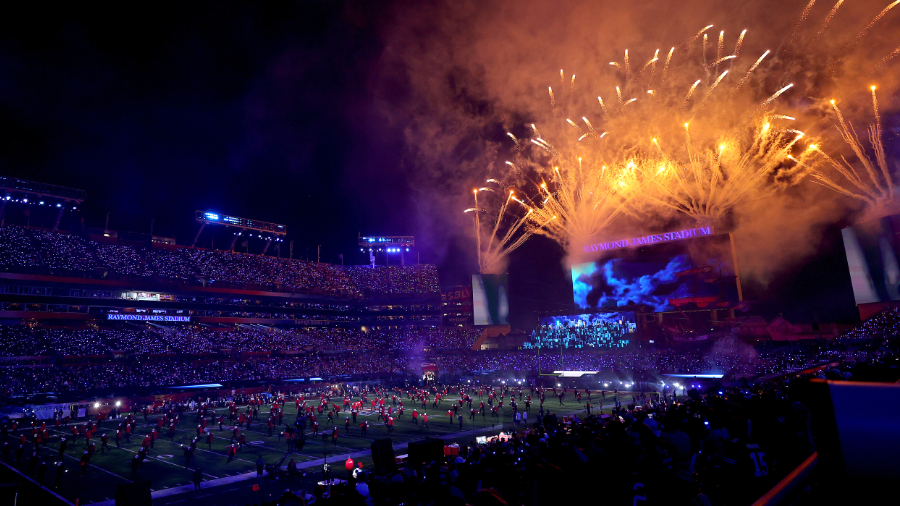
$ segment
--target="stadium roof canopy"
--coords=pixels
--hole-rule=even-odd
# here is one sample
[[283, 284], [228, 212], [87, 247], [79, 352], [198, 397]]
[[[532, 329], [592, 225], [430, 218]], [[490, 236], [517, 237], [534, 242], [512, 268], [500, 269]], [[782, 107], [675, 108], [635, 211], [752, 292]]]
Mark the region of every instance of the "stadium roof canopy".
[[80, 204], [86, 199], [86, 193], [84, 190], [10, 177], [0, 176], [0, 190], [3, 194], [3, 199], [10, 200], [17, 197], [32, 197], [54, 199], [66, 202], [74, 202]]

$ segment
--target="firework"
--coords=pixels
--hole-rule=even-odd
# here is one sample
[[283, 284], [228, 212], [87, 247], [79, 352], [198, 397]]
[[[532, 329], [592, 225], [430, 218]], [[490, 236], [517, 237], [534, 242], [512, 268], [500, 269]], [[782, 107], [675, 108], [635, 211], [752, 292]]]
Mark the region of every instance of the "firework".
[[[697, 221], [707, 222], [722, 219], [744, 200], [770, 197], [774, 191], [799, 183], [804, 174], [812, 174], [814, 179], [875, 205], [893, 196], [893, 185], [881, 140], [881, 127], [873, 90], [876, 120], [869, 130], [872, 155], [870, 162], [849, 123], [839, 118], [843, 139], [851, 147], [865, 172], [861, 175], [844, 164], [848, 185], [841, 186], [825, 174], [826, 168], [838, 164], [820, 151], [817, 143], [784, 122], [795, 118], [775, 112], [783, 96], [804, 96], [812, 91], [804, 79], [800, 91], [792, 80], [793, 72], [801, 71], [808, 56], [804, 51], [818, 51], [807, 43], [783, 48], [773, 60], [770, 49], [747, 58], [742, 55], [748, 30], [738, 33], [732, 54], [725, 53], [727, 34], [723, 29], [713, 43], [707, 32], [712, 27], [707, 25], [666, 57], [661, 80], [655, 82], [616, 64], [615, 84], [607, 88], [616, 90], [617, 106], [601, 105], [602, 120], [592, 125], [586, 113], [583, 118], [586, 128], [579, 127], [578, 142], [591, 144], [587, 151], [610, 167], [633, 167], [637, 185], [643, 185], [641, 193], [627, 199], [627, 208], [595, 218], [599, 222], [624, 213], [644, 215], [676, 211]], [[808, 38], [804, 26], [816, 2], [809, 1], [785, 41], [789, 46], [794, 39]], [[857, 41], [900, 2], [896, 1], [883, 8], [856, 37]], [[816, 36], [825, 31], [841, 5], [841, 0], [830, 9]], [[840, 57], [822, 60], [825, 65], [841, 65]], [[899, 52], [895, 51], [882, 60], [881, 66]], [[649, 61], [658, 60], [659, 49]]]
[[[525, 242], [532, 233], [529, 227], [525, 227], [533, 210], [527, 205], [515, 196], [515, 189], [505, 186], [497, 180], [491, 179], [487, 181], [488, 186], [473, 190], [475, 206], [463, 212], [474, 214], [474, 227], [480, 272], [487, 274], [500, 273], [505, 265], [506, 257]], [[517, 205], [525, 211], [517, 214], [509, 208]], [[479, 201], [479, 192], [484, 196]], [[491, 209], [493, 204], [497, 209]]]
[[817, 32], [816, 37], [821, 36], [828, 27], [831, 21], [845, 0], [838, 0], [826, 17], [819, 31]]
[[896, 0], [890, 4], [886, 7], [874, 17], [866, 27], [857, 35], [856, 40], [858, 41], [881, 19], [892, 9], [899, 4], [900, 4], [900, 0]]
[[878, 210], [892, 203], [895, 192], [894, 175], [889, 168], [883, 144], [882, 128], [875, 86], [871, 86], [872, 105], [874, 112], [874, 120], [867, 130], [871, 151], [866, 149], [850, 122], [846, 120], [835, 100], [829, 102], [837, 120], [837, 127], [846, 146], [850, 148], [855, 158], [855, 164], [842, 155], [840, 161], [827, 154], [817, 145], [810, 146], [810, 151], [814, 152], [823, 162], [820, 169], [812, 168], [807, 170], [813, 181], [841, 194], [861, 201], [868, 205], [871, 210]]
[[[663, 150], [654, 138], [657, 154], [642, 160], [639, 165], [649, 184], [642, 196], [663, 207], [687, 215], [699, 223], [714, 223], [739, 203], [751, 196], [761, 198], [774, 191], [774, 187], [768, 184], [770, 179], [792, 154], [797, 144], [804, 136], [802, 132], [777, 126], [774, 121], [786, 117], [770, 115], [746, 129], [732, 131], [711, 143], [697, 142], [690, 134], [690, 125], [684, 125], [684, 139], [672, 149]], [[812, 154], [807, 150], [793, 162], [812, 167]]]
[[552, 167], [536, 187], [536, 193], [528, 199], [529, 212], [526, 216], [529, 231], [533, 234], [543, 235], [557, 242], [565, 248], [582, 246], [603, 232], [621, 213], [626, 212], [628, 203], [639, 191], [641, 184], [637, 178], [634, 164], [617, 167], [609, 167], [589, 162], [581, 158], [570, 158], [543, 139], [534, 139], [533, 143], [549, 155]]
[[[516, 143], [519, 164], [527, 164], [532, 177], [526, 178], [519, 204], [526, 210], [512, 226], [529, 234], [546, 235], [569, 250], [599, 238], [623, 214], [640, 220], [680, 216], [702, 223], [722, 221], [744, 202], [772, 197], [775, 192], [809, 179], [874, 206], [892, 199], [894, 185], [881, 141], [881, 126], [874, 90], [872, 96], [877, 118], [869, 130], [869, 154], [835, 105], [842, 138], [853, 151], [856, 163], [842, 163], [825, 154], [821, 145], [791, 124], [797, 116], [801, 125], [810, 113], [798, 108], [790, 115], [779, 113], [789, 99], [812, 97], [824, 87], [835, 87], [836, 75], [862, 75], [848, 67], [861, 60], [846, 57], [860, 39], [891, 11], [900, 0], [882, 9], [859, 34], [849, 33], [850, 44], [827, 40], [827, 47], [841, 47], [842, 54], [822, 54], [826, 44], [811, 45], [831, 24], [844, 0], [832, 5], [823, 22], [808, 30], [806, 21], [816, 16], [811, 0], [776, 50], [746, 49], [752, 40], [747, 29], [731, 35], [724, 29], [712, 40], [707, 25], [680, 45], [672, 47], [661, 62], [660, 51], [624, 50], [622, 60], [609, 62], [600, 73], [609, 79], [600, 81], [588, 104], [574, 94], [574, 75], [569, 82], [560, 70], [560, 92], [549, 91], [553, 120], [545, 121], [554, 138], [552, 145], [532, 124], [533, 138]], [[900, 53], [899, 48], [881, 60], [880, 67]]]
[[[617, 193], [610, 200], [611, 208], [597, 207], [596, 216], [579, 221], [604, 225], [576, 230], [581, 238], [590, 233], [597, 234], [621, 213], [639, 216], [679, 213], [698, 222], [717, 222], [745, 199], [765, 197], [785, 183], [775, 184], [775, 177], [779, 172], [792, 170], [798, 164], [809, 167], [815, 164], [808, 150], [802, 150], [803, 133], [782, 125], [788, 116], [776, 114], [771, 108], [779, 97], [792, 89], [794, 83], [783, 83], [767, 95], [759, 85], [745, 87], [769, 51], [756, 58], [741, 58], [739, 51], [745, 40], [747, 29], [738, 34], [734, 54], [724, 54], [726, 34], [721, 30], [716, 42], [715, 59], [707, 58], [708, 43], [692, 51], [689, 42], [702, 38], [707, 27], [682, 46], [681, 58], [669, 56], [665, 72], [669, 79], [650, 88], [651, 80], [619, 74], [625, 84], [614, 86], [617, 97], [636, 95], [645, 99], [619, 100], [616, 108], [602, 107], [602, 121], [597, 129], [585, 115], [583, 128], [568, 119], [568, 125], [578, 128], [578, 141], [593, 142], [584, 148], [606, 166], [624, 168], [613, 173], [638, 193]], [[579, 173], [569, 168], [565, 187], [580, 188], [587, 182], [571, 180]], [[566, 157], [550, 149], [544, 140], [539, 145], [560, 160]], [[535, 217], [540, 216], [541, 205], [535, 205]], [[743, 77], [737, 82], [731, 75], [736, 73]], [[697, 76], [685, 85], [684, 77]], [[721, 69], [727, 61], [728, 70]]]

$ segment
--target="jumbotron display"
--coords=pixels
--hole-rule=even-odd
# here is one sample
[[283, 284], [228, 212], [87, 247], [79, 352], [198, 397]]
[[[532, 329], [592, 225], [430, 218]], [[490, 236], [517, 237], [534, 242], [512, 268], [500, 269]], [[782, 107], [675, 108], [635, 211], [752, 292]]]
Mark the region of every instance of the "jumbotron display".
[[563, 347], [568, 348], [625, 348], [636, 331], [635, 312], [624, 312], [596, 313], [573, 315], [544, 317], [540, 319], [540, 325], [533, 333], [534, 342], [526, 347], [555, 348]]
[[740, 287], [730, 235], [721, 234], [635, 248], [627, 248], [601, 252], [595, 261], [574, 265], [571, 270], [575, 303], [581, 308], [606, 309], [613, 310], [633, 304], [649, 306], [654, 312], [668, 311], [692, 302], [700, 307], [716, 306], [741, 301]]
[[472, 295], [474, 319], [474, 325], [508, 325], [509, 306], [508, 295], [507, 278], [505, 274], [500, 275], [483, 274], [472, 276]]
[[898, 235], [900, 231], [900, 215], [892, 215], [880, 219], [857, 224], [843, 229], [842, 234], [856, 304], [862, 304], [900, 300], [900, 250]]

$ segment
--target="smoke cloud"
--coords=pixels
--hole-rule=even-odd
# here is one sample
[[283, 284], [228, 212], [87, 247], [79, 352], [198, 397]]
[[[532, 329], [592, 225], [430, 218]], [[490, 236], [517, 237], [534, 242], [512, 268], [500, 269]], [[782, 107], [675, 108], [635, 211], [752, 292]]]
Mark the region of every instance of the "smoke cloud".
[[[797, 21], [810, 2], [797, 0], [767, 0], [754, 2], [690, 1], [677, 2], [656, 0], [624, 4], [618, 1], [480, 2], [475, 0], [442, 4], [412, 2], [396, 8], [390, 31], [383, 34], [385, 46], [375, 91], [386, 123], [404, 132], [406, 158], [427, 226], [472, 235], [472, 220], [461, 211], [471, 205], [471, 191], [489, 178], [508, 180], [512, 176], [504, 162], [519, 157], [506, 133], [528, 139], [532, 122], [561, 149], [578, 150], [560, 116], [601, 118], [596, 96], [614, 103], [616, 77], [628, 50], [632, 72], [639, 72], [658, 49], [661, 59], [671, 47], [680, 48], [702, 28], [709, 25], [709, 54], [715, 54], [718, 34], [724, 30], [729, 55], [741, 30], [748, 30], [740, 52], [755, 57], [769, 50], [772, 55], [759, 66], [755, 100], [770, 95], [789, 82], [795, 85], [780, 101], [779, 113], [794, 115], [807, 133], [839, 144], [826, 104], [828, 99], [849, 100], [876, 80], [882, 92], [882, 115], [887, 117], [894, 108], [893, 93], [898, 84], [894, 70], [899, 59], [876, 65], [893, 51], [891, 36], [900, 26], [900, 7], [866, 28], [888, 1], [844, 2], [822, 30], [834, 2], [815, 2], [801, 24]], [[790, 191], [748, 196], [716, 229], [734, 231], [742, 274], [765, 283], [778, 272], [812, 254], [823, 227], [859, 210], [861, 204], [826, 191], [808, 181], [799, 181]], [[683, 215], [662, 212], [646, 217], [624, 217], [606, 230], [606, 240], [664, 227], [690, 224]], [[871, 109], [857, 101], [844, 114], [865, 123], [871, 120]], [[687, 88], [697, 75], [675, 75], [668, 78]], [[551, 107], [548, 91], [552, 86], [557, 107]], [[737, 99], [735, 108], [749, 106]]]

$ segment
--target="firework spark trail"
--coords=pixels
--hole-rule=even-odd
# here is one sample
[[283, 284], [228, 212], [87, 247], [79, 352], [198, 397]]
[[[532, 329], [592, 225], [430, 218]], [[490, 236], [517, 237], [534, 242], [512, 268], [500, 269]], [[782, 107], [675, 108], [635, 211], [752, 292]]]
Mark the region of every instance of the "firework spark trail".
[[[519, 247], [531, 236], [531, 232], [525, 227], [529, 216], [533, 211], [523, 202], [515, 197], [514, 190], [510, 189], [500, 205], [495, 219], [489, 233], [482, 220], [482, 214], [487, 216], [491, 214], [489, 209], [480, 204], [478, 194], [482, 192], [498, 193], [506, 191], [503, 185], [496, 180], [491, 179], [487, 182], [497, 185], [497, 188], [485, 187], [473, 190], [475, 207], [466, 209], [465, 213], [474, 212], [474, 224], [480, 273], [498, 273], [503, 267], [505, 258]], [[528, 210], [523, 215], [512, 219], [512, 224], [508, 224], [510, 218], [509, 205], [514, 201], [522, 205]], [[505, 225], [507, 229], [501, 235], [501, 230]], [[506, 162], [514, 168], [513, 164]]]
[[689, 45], [696, 41], [698, 38], [705, 34], [705, 32], [714, 26], [712, 24], [705, 27], [699, 31], [685, 43]]
[[794, 86], [794, 83], [790, 83], [779, 90], [763, 102], [760, 105], [757, 109], [751, 116], [755, 116], [759, 112], [768, 106], [781, 95], [788, 90]]
[[674, 45], [668, 53], [665, 63], [662, 78], [662, 82], [665, 82], [667, 75], [670, 63], [675, 49]]
[[716, 67], [723, 62], [728, 60], [735, 59], [737, 55], [730, 55], [718, 59], [710, 66], [715, 67]]
[[706, 101], [712, 94], [713, 92], [719, 84], [726, 76], [729, 72], [730, 71], [725, 71], [720, 75], [714, 83], [709, 89], [706, 95], [701, 103]]
[[707, 34], [703, 34], [702, 45], [702, 50], [703, 62], [705, 66], [707, 63], [707, 54], [708, 38]]
[[718, 70], [718, 65], [722, 60], [724, 52], [724, 30], [720, 32], [717, 44], [716, 58], [712, 66], [717, 74]]
[[624, 58], [625, 76], [628, 80], [631, 76], [631, 70], [629, 57], [627, 48], [624, 53]]
[[687, 107], [689, 101], [694, 91], [700, 83], [701, 82], [700, 78], [693, 83], [693, 84], [686, 95], [683, 101], [682, 107], [683, 109]]
[[602, 97], [598, 96], [598, 100], [604, 116], [607, 119], [609, 119], [609, 115], [605, 105], [602, 99]]
[[821, 27], [817, 33], [815, 37], [817, 38], [822, 35], [829, 25], [832, 19], [835, 15], [842, 4], [843, 4], [844, 0], [838, 0], [826, 17]]
[[899, 4], [900, 4], [900, 0], [896, 0], [890, 4], [886, 7], [877, 15], [873, 18], [870, 22], [856, 37], [856, 41], [859, 41], [872, 27], [876, 23], [882, 18], [894, 7]]
[[811, 0], [804, 9], [801, 14], [801, 15], [795, 24], [792, 30], [790, 37], [792, 39], [796, 37], [798, 31], [803, 23], [808, 17], [816, 1], [817, 0]]
[[[637, 74], [639, 78], [643, 73], [644, 73], [647, 68], [654, 64], [658, 61], [658, 49], [657, 51], [657, 55], [656, 55], [645, 63], [640, 69]], [[652, 82], [652, 71], [650, 81]]]
[[740, 34], [734, 49], [733, 53], [735, 57], [739, 56], [743, 44], [744, 38], [747, 32], [747, 29], [744, 29]]
[[886, 63], [898, 55], [900, 55], [900, 47], [898, 47], [887, 56], [881, 60], [875, 68], [878, 69], [884, 65]]
[[882, 127], [875, 86], [870, 87], [871, 92], [875, 121], [870, 127], [868, 131], [871, 145], [876, 157], [876, 162], [881, 170], [888, 187], [888, 195], [892, 196], [894, 192], [893, 181], [888, 166], [884, 149], [882, 133]]
[[735, 89], [735, 92], [739, 91], [747, 81], [750, 77], [753, 72], [760, 64], [766, 56], [770, 55], [770, 50], [766, 50], [756, 61], [749, 69], [745, 75], [739, 83]]
[[649, 63], [651, 64], [650, 71], [649, 85], [652, 86], [656, 72], [657, 63], [659, 59], [659, 49], [656, 49], [653, 57]]
[[[813, 177], [814, 181], [838, 193], [863, 201], [875, 209], [892, 201], [894, 194], [893, 176], [889, 170], [883, 144], [880, 115], [874, 85], [871, 90], [875, 121], [868, 127], [869, 141], [875, 155], [874, 163], [869, 157], [851, 124], [845, 118], [834, 100], [830, 102], [838, 121], [839, 131], [844, 142], [854, 153], [858, 162], [864, 170], [859, 170], [842, 156], [840, 162], [825, 153], [815, 144], [809, 149], [814, 152], [839, 174], [847, 184], [831, 177], [822, 170], [812, 170], [806, 171]], [[874, 169], [877, 164], [878, 170]]]

